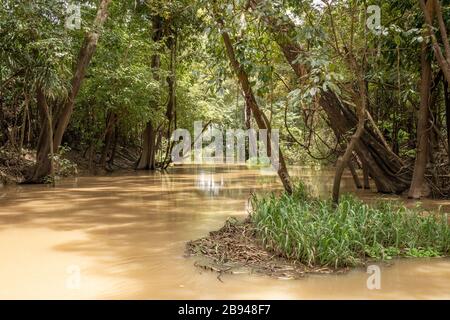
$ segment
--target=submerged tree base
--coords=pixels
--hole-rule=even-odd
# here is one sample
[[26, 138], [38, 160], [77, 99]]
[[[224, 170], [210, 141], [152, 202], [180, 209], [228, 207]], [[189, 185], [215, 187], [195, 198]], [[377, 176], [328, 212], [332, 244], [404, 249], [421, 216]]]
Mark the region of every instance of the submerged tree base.
[[211, 232], [208, 236], [197, 240], [191, 241], [187, 244], [187, 252], [189, 256], [201, 257], [195, 264], [199, 268], [210, 271], [218, 272], [219, 276], [225, 273], [234, 274], [250, 273], [266, 275], [277, 278], [284, 279], [298, 279], [303, 277], [308, 274], [318, 274], [341, 273], [346, 272], [348, 268], [333, 269], [325, 267], [309, 267], [293, 259], [288, 259], [266, 250], [257, 236], [255, 226], [249, 217], [243, 222], [231, 218], [226, 221], [224, 226], [220, 230]]

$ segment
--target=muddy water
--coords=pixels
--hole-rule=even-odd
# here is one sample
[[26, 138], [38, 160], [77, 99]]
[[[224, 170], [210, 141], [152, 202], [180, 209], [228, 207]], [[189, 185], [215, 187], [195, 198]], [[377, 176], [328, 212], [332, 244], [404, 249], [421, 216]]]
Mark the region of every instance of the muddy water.
[[[101, 177], [84, 177], [62, 181], [56, 189], [40, 186], [26, 186], [0, 189], [0, 298], [118, 299], [269, 299], [350, 298], [354, 299], [371, 298], [405, 299], [416, 298], [450, 298], [450, 259], [409, 260], [395, 261], [392, 266], [381, 265], [381, 290], [368, 290], [366, 283], [369, 275], [363, 270], [355, 270], [345, 275], [311, 276], [301, 280], [282, 280], [250, 275], [223, 275], [220, 282], [214, 274], [194, 268], [194, 259], [183, 258], [185, 242], [205, 235], [210, 231], [219, 228], [227, 217], [244, 217], [247, 209], [247, 200], [250, 192], [276, 189], [280, 187], [275, 176], [269, 173], [239, 168], [187, 167], [172, 169], [170, 174], [139, 174], [131, 173]], [[294, 172], [309, 182], [314, 192], [324, 195], [330, 190], [331, 172], [299, 168]], [[344, 189], [353, 190], [351, 181], [347, 176], [344, 182]], [[367, 198], [374, 197], [371, 192], [365, 191], [360, 195]], [[449, 203], [426, 203], [430, 207]]]

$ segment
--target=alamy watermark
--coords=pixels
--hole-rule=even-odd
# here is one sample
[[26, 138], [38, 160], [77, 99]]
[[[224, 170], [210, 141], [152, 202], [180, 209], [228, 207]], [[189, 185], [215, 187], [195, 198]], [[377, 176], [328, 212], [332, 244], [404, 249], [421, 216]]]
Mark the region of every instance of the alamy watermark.
[[66, 9], [66, 13], [65, 28], [72, 30], [80, 29], [81, 27], [81, 6], [82, 5], [78, 4], [69, 3]]
[[369, 265], [367, 268], [367, 274], [371, 274], [366, 281], [367, 289], [372, 290], [381, 290], [381, 269], [379, 266], [375, 265]]
[[[192, 139], [191, 134], [188, 129], [178, 129], [173, 132], [172, 137], [172, 141], [178, 142], [173, 147], [171, 155], [173, 163], [178, 164], [185, 164], [189, 163], [200, 164], [245, 164], [247, 159], [257, 160], [259, 164], [271, 165], [274, 169], [279, 170], [279, 130], [275, 129], [271, 130], [263, 129], [258, 130], [252, 129], [245, 130], [241, 129], [231, 129], [223, 130], [212, 124], [205, 131], [201, 121], [196, 121], [194, 124], [194, 139]], [[204, 147], [205, 142], [210, 144]]]
[[381, 35], [382, 34], [381, 21], [381, 10], [380, 6], [376, 5], [371, 5], [367, 7], [367, 15], [366, 24], [367, 28], [377, 35]]
[[66, 288], [72, 290], [76, 289], [80, 289], [81, 285], [81, 268], [77, 265], [71, 265], [67, 267], [66, 271], [68, 275], [66, 279]]

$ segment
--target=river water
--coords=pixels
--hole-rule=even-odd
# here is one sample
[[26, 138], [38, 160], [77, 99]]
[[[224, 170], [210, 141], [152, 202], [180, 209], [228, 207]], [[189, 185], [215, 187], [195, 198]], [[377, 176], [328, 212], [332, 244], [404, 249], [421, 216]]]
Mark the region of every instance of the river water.
[[[228, 217], [244, 218], [248, 209], [247, 201], [251, 192], [275, 190], [281, 188], [274, 173], [237, 167], [192, 167], [173, 167], [168, 174], [123, 173], [99, 177], [83, 177], [62, 180], [55, 189], [45, 186], [0, 187], [0, 299], [275, 299], [379, 299], [450, 298], [450, 259], [398, 260], [389, 265], [381, 264], [381, 289], [369, 290], [367, 286], [368, 275], [365, 269], [357, 269], [343, 275], [308, 276], [300, 280], [281, 280], [259, 275], [223, 275], [220, 282], [215, 274], [194, 267], [195, 258], [184, 258], [184, 250], [186, 241], [207, 235], [209, 231], [219, 229]], [[321, 195], [328, 194], [332, 179], [332, 171], [309, 168], [295, 168], [292, 173], [308, 182], [314, 193]], [[352, 181], [347, 175], [343, 181], [343, 190], [353, 191]], [[427, 207], [448, 206], [450, 202], [427, 201]], [[371, 199], [376, 196], [370, 191], [359, 191], [361, 198]]]

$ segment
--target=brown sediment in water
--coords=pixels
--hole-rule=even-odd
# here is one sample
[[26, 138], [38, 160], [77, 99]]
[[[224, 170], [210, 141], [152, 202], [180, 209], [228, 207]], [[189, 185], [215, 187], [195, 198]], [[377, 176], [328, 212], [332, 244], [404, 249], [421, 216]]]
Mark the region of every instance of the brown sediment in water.
[[196, 240], [188, 242], [186, 246], [187, 255], [201, 257], [201, 260], [194, 263], [197, 267], [219, 273], [218, 280], [223, 273], [253, 273], [267, 275], [274, 278], [291, 279], [297, 279], [302, 278], [307, 274], [320, 274], [343, 273], [349, 269], [333, 269], [321, 267], [309, 267], [296, 260], [284, 258], [265, 249], [257, 237], [255, 228], [249, 217], [243, 221], [239, 221], [231, 218], [226, 221], [224, 226], [220, 229], [212, 232], [206, 237]]
[[[204, 237], [212, 230], [219, 230], [229, 216], [244, 221], [249, 210], [248, 200], [249, 194], [282, 190], [277, 175], [235, 166], [186, 166], [169, 168], [169, 173], [127, 172], [101, 176], [67, 178], [59, 180], [55, 189], [44, 185], [25, 185], [0, 187], [0, 299], [231, 299], [435, 299], [450, 299], [450, 258], [395, 259], [390, 264], [378, 263], [382, 273], [381, 290], [369, 290], [366, 285], [369, 275], [364, 268], [351, 269], [345, 274], [309, 275], [296, 282], [257, 274], [221, 274], [194, 267], [194, 261], [206, 259], [199, 256], [185, 259], [186, 242]], [[291, 175], [301, 177], [317, 195], [327, 196], [331, 190], [334, 171], [299, 167], [291, 169]], [[366, 201], [378, 199], [380, 195], [368, 190], [355, 190], [351, 174], [345, 174], [342, 187], [345, 192], [354, 192]], [[450, 200], [425, 200], [423, 205], [431, 210], [442, 205], [445, 212], [450, 212]], [[67, 286], [78, 266], [80, 273], [80, 287], [75, 289]]]

